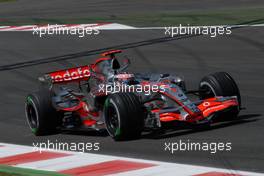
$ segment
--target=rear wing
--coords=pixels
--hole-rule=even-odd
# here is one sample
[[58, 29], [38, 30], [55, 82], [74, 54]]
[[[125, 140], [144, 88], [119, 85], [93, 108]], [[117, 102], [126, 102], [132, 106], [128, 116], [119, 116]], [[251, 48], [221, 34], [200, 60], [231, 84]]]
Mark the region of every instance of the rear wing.
[[90, 66], [87, 65], [85, 66], [78, 67], [66, 69], [48, 73], [43, 77], [40, 77], [39, 80], [42, 81], [46, 80], [47, 78], [53, 83], [63, 83], [77, 81], [88, 80], [90, 76]]

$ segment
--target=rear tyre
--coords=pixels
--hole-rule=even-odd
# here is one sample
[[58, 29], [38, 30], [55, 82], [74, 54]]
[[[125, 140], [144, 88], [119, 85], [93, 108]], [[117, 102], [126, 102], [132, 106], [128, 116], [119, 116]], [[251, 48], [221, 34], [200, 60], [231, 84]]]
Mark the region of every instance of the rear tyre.
[[119, 140], [134, 139], [140, 137], [144, 127], [144, 115], [141, 102], [140, 103], [139, 97], [132, 93], [117, 93], [113, 94], [110, 94], [105, 103], [104, 110], [104, 116], [105, 120], [106, 128], [110, 136], [115, 140]]
[[25, 106], [25, 111], [27, 119], [27, 121], [33, 133], [37, 136], [45, 135], [50, 134], [56, 132], [56, 128], [61, 125], [62, 121], [62, 113], [58, 112], [53, 108], [51, 98], [51, 94], [50, 90], [42, 89], [37, 92], [28, 95], [26, 99]]
[[215, 73], [214, 73], [204, 77], [200, 82], [199, 87], [200, 93], [200, 97], [201, 99], [205, 99], [217, 96], [236, 96], [239, 104], [239, 107], [234, 108], [228, 111], [228, 114], [234, 117], [236, 117], [238, 114], [240, 110], [241, 102], [241, 98], [239, 89], [236, 83], [232, 77], [228, 73], [224, 72], [217, 72]]

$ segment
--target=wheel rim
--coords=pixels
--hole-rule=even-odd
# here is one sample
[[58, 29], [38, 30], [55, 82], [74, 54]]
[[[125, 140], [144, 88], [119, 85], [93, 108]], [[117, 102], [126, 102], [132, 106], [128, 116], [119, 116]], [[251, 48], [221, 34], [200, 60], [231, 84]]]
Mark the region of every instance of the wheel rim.
[[215, 95], [213, 91], [209, 86], [205, 84], [206, 85], [202, 85], [200, 89], [201, 91], [200, 95], [202, 99], [211, 98], [211, 97], [215, 97]]
[[37, 113], [33, 105], [31, 104], [27, 104], [26, 108], [27, 116], [29, 124], [32, 129], [37, 128], [37, 123], [38, 125], [37, 120], [38, 120], [37, 117]]
[[112, 135], [116, 135], [115, 134], [119, 127], [119, 124], [118, 113], [115, 107], [111, 104], [109, 104], [109, 105], [106, 112], [106, 124], [109, 131]]

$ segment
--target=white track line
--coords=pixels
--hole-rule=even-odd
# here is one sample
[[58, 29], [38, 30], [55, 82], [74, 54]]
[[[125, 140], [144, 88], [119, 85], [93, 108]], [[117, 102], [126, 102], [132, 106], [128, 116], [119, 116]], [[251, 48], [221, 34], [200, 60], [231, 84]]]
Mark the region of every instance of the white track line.
[[[252, 25], [210, 25], [212, 26], [208, 25], [210, 26], [205, 25], [203, 26], [204, 25], [200, 26], [181, 26], [184, 27], [200, 27], [198, 28], [207, 27], [232, 27], [230, 28], [239, 27], [263, 27], [264, 25], [264, 24], [256, 24]], [[158, 27], [143, 27], [133, 28], [135, 29], [148, 30], [152, 30], [159, 29], [157, 30], [165, 29], [167, 27], [180, 27], [176, 25], [174, 26]]]
[[[32, 152], [32, 148], [27, 147], [23, 146], [22, 145], [19, 149], [17, 146], [11, 145], [4, 145], [0, 147], [0, 158], [7, 157], [11, 156], [25, 153]], [[0, 144], [2, 145], [1, 142]]]
[[111, 158], [103, 156], [99, 157], [96, 155], [83, 156], [83, 154], [76, 154], [72, 156], [63, 157], [56, 159], [51, 159], [47, 162], [48, 161], [41, 161], [29, 163], [22, 164], [16, 165], [18, 167], [34, 169], [46, 170], [53, 171], [57, 171], [69, 169], [87, 165], [95, 164], [99, 163], [114, 160]]
[[[78, 28], [82, 28], [95, 27], [99, 29], [100, 30], [163, 30], [166, 28], [164, 27], [135, 27], [127, 25], [116, 23], [101, 23], [103, 24], [97, 23], [93, 23], [91, 24], [73, 24], [72, 27]], [[45, 25], [47, 26], [39, 25], [33, 25], [13, 26], [0, 26], [0, 32], [15, 31], [34, 31], [34, 28], [38, 27], [42, 29], [48, 28], [48, 26], [51, 30], [51, 28], [62, 27], [60, 30], [62, 30], [62, 28], [67, 28], [71, 27], [69, 25], [71, 24], [63, 24], [61, 25]], [[203, 26], [181, 26], [184, 27], [234, 27], [263, 27], [264, 25], [264, 24], [254, 24], [252, 25], [223, 25]], [[176, 25], [174, 26], [167, 26], [170, 27], [180, 27]]]
[[[247, 175], [254, 176], [263, 176], [263, 173], [258, 173], [250, 172], [235, 170], [224, 169], [209, 167], [197, 166], [193, 165], [181, 164], [164, 162], [147, 160], [141, 159], [136, 159], [124, 157], [119, 157], [107, 155], [103, 155], [87, 153], [81, 153], [66, 151], [55, 151], [70, 154], [72, 155], [59, 158], [51, 159], [40, 161], [15, 165], [18, 167], [34, 169], [52, 171], [59, 171], [88, 165], [97, 164], [108, 161], [121, 160], [133, 162], [154, 164], [154, 166], [147, 168], [129, 171], [114, 174], [111, 176], [148, 176], [159, 175], [166, 176], [177, 175], [182, 176], [202, 174], [212, 172], [219, 172], [227, 174]], [[1, 147], [0, 146], [0, 151], [1, 157], [31, 152], [34, 151], [32, 147], [12, 144], [0, 143]], [[9, 151], [10, 155], [6, 154]], [[2, 154], [4, 152], [5, 154]]]
[[115, 23], [94, 23], [90, 24], [74, 24], [50, 25], [32, 25], [14, 26], [0, 26], [0, 31], [4, 32], [11, 31], [33, 31], [36, 29], [40, 29], [44, 30], [45, 29], [53, 29], [57, 28], [57, 30], [64, 30], [72, 28], [80, 28], [84, 29], [89, 28], [97, 28], [100, 30], [116, 30], [131, 29], [135, 29], [134, 27], [126, 25]]

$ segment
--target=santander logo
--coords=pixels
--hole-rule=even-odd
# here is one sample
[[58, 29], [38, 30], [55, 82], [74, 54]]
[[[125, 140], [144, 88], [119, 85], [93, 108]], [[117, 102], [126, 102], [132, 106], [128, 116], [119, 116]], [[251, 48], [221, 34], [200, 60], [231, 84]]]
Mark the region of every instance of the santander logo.
[[49, 76], [53, 79], [51, 80], [56, 83], [59, 82], [66, 82], [78, 80], [87, 80], [90, 76], [89, 66], [81, 66], [83, 67], [78, 67], [65, 70], [58, 71], [50, 73], [49, 72]]

